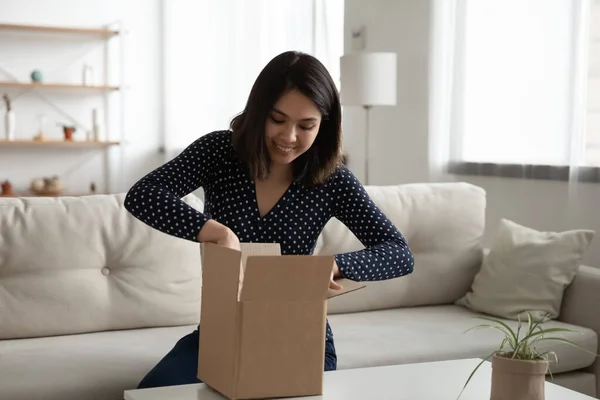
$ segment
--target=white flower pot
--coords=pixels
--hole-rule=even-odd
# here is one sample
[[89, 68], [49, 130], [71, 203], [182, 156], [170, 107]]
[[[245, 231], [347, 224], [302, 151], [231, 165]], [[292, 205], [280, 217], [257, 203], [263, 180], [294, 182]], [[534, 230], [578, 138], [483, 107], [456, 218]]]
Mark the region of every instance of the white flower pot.
[[15, 131], [16, 119], [14, 111], [8, 111], [5, 115], [4, 127], [5, 129], [5, 138], [8, 140], [14, 140], [15, 138]]

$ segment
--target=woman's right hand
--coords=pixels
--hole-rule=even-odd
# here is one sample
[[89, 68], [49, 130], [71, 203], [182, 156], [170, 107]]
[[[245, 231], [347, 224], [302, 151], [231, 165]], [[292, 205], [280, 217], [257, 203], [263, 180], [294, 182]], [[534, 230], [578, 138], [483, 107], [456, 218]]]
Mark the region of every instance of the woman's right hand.
[[240, 244], [239, 239], [233, 231], [226, 226], [214, 220], [210, 219], [204, 224], [197, 237], [199, 242], [204, 243], [208, 242], [217, 244], [235, 250], [240, 250]]

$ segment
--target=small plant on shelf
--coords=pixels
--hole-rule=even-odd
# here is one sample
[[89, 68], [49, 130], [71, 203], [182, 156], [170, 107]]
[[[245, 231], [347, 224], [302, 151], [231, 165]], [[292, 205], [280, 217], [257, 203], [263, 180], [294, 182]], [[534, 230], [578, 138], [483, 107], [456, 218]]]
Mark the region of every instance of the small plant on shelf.
[[3, 99], [5, 103], [6, 111], [8, 112], [12, 111], [11, 101], [7, 94], [4, 94], [3, 97]]
[[491, 398], [502, 400], [543, 400], [545, 395], [545, 376], [549, 371], [549, 360], [558, 363], [558, 358], [555, 352], [551, 351], [539, 352], [535, 346], [541, 342], [548, 341], [562, 342], [578, 348], [589, 353], [589, 351], [582, 348], [573, 342], [564, 338], [546, 335], [576, 331], [564, 328], [542, 328], [542, 324], [550, 319], [547, 315], [535, 322], [531, 314], [527, 312], [527, 321], [526, 325], [519, 319], [516, 331], [511, 328], [502, 320], [490, 317], [476, 317], [487, 322], [470, 328], [467, 332], [475, 329], [490, 328], [497, 330], [505, 334], [498, 349], [494, 351], [482, 360], [470, 374], [457, 399], [459, 399], [476, 372], [484, 362], [492, 358], [492, 369]]
[[74, 135], [76, 131], [76, 127], [75, 126], [71, 126], [64, 124], [59, 124], [59, 126], [61, 126], [63, 130], [64, 138], [65, 141], [72, 141], [73, 139], [73, 135]]

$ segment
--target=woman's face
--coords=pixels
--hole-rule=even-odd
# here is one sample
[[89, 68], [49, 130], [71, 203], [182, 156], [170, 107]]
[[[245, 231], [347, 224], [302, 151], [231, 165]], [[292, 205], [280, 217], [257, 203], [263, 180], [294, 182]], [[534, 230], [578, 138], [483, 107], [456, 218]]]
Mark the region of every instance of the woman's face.
[[321, 121], [321, 114], [311, 100], [296, 90], [292, 90], [281, 97], [274, 106], [266, 122], [266, 127], [265, 131], [267, 148], [272, 162], [281, 165], [289, 164], [302, 154], [308, 150], [315, 141]]

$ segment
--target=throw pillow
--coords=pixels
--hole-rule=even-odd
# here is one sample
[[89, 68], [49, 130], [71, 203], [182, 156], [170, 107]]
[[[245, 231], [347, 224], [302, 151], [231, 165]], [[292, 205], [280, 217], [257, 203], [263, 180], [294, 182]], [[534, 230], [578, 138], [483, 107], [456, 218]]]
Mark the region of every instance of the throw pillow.
[[503, 218], [500, 224], [489, 253], [484, 259], [481, 269], [475, 277], [469, 292], [455, 303], [478, 312], [513, 320], [526, 318], [528, 311], [536, 321], [547, 315], [554, 320], [559, 316], [564, 290], [572, 282], [583, 256], [595, 234], [593, 230], [574, 230], [562, 232], [541, 232], [518, 224]]

